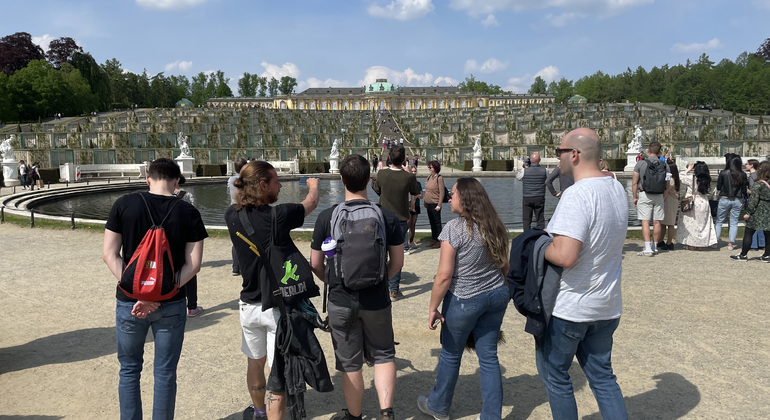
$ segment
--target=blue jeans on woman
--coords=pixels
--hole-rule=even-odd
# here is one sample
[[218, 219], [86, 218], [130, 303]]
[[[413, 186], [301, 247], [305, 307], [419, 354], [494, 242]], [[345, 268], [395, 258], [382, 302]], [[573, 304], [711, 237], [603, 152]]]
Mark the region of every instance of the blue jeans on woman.
[[552, 317], [542, 341], [536, 343], [536, 361], [538, 372], [545, 386], [554, 420], [578, 420], [578, 412], [572, 382], [568, 372], [576, 355], [595, 397], [603, 419], [623, 420], [628, 418], [623, 396], [611, 366], [611, 354], [614, 332], [619, 324], [619, 318], [614, 319], [589, 322], [574, 322]]
[[510, 297], [507, 286], [502, 286], [467, 299], [460, 299], [448, 291], [443, 301], [442, 311], [445, 321], [441, 328], [441, 337], [442, 347], [437, 368], [436, 382], [428, 398], [428, 407], [437, 414], [447, 416], [451, 407], [454, 391], [458, 378], [461, 359], [468, 336], [473, 333], [477, 355], [479, 359], [482, 406], [480, 418], [484, 420], [500, 419], [502, 411], [502, 377], [497, 355], [497, 344], [501, 325]]
[[140, 380], [143, 363], [144, 346], [149, 328], [153, 331], [155, 351], [154, 358], [154, 379], [153, 420], [172, 419], [174, 415], [176, 390], [176, 371], [182, 348], [186, 318], [186, 308], [185, 299], [161, 304], [159, 308], [144, 319], [140, 319], [130, 315], [134, 302], [117, 301], [116, 310], [116, 330], [118, 358], [121, 366], [119, 374], [119, 397], [121, 420], [142, 420], [142, 408], [140, 386]]
[[738, 225], [738, 221], [742, 207], [743, 201], [737, 198], [731, 199], [725, 197], [721, 197], [718, 204], [715, 226], [716, 233], [718, 238], [721, 236], [721, 226], [729, 211], [730, 218], [729, 221], [729, 243], [734, 244], [737, 236]]

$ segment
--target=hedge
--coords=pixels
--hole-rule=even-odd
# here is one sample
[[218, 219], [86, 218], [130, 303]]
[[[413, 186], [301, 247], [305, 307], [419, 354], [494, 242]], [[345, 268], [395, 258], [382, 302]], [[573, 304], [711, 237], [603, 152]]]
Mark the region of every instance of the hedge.
[[330, 168], [330, 163], [325, 161], [321, 162], [307, 161], [309, 162], [299, 162], [299, 170], [300, 174], [328, 173]]

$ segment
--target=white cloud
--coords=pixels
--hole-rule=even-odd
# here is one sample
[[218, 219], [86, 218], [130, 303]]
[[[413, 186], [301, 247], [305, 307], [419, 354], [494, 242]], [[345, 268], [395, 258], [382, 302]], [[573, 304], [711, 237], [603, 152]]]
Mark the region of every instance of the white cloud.
[[280, 80], [281, 77], [287, 76], [294, 77], [296, 80], [300, 75], [301, 73], [298, 67], [294, 63], [287, 62], [280, 66], [266, 62], [267, 61], [263, 61], [259, 64], [265, 69], [260, 75], [260, 77], [264, 77], [268, 80], [274, 77], [276, 79]]
[[559, 13], [551, 13], [547, 15], [546, 19], [557, 26], [562, 26], [573, 20], [593, 15], [605, 18], [620, 14], [637, 7], [653, 3], [655, 0], [582, 0], [578, 1], [572, 0], [449, 0], [449, 7], [455, 10], [464, 12], [473, 17], [487, 16], [481, 23], [486, 27], [490, 21], [490, 16], [496, 21], [494, 14], [499, 12], [508, 11], [519, 12], [528, 10], [549, 9], [556, 9]]
[[391, 83], [395, 85], [408, 86], [425, 86], [451, 84], [457, 84], [456, 80], [450, 77], [443, 76], [435, 77], [430, 73], [417, 74], [413, 69], [408, 68], [403, 71], [394, 70], [384, 66], [373, 66], [366, 69], [364, 78], [358, 82], [358, 85], [367, 85], [375, 82], [376, 79], [385, 78]]
[[165, 71], [168, 72], [176, 71], [178, 70], [184, 72], [188, 72], [192, 67], [192, 61], [186, 61], [178, 60], [174, 62], [165, 65]]
[[455, 86], [459, 84], [459, 80], [446, 76], [442, 76], [444, 77], [439, 77], [434, 80], [434, 84], [441, 86]]
[[508, 67], [509, 62], [501, 62], [494, 58], [490, 58], [483, 63], [479, 66], [475, 60], [471, 59], [467, 60], [464, 67], [464, 71], [466, 74], [471, 73], [477, 73], [488, 74], [498, 72], [504, 70]]
[[548, 66], [532, 74], [528, 74], [518, 77], [509, 78], [503, 89], [515, 93], [526, 93], [529, 89], [537, 76], [539, 76], [548, 83], [555, 80], [559, 75], [560, 72], [558, 68], [554, 66]]
[[499, 26], [499, 23], [496, 18], [494, 14], [489, 14], [485, 19], [481, 21], [482, 26], [486, 27]]
[[137, 4], [145, 8], [151, 9], [170, 10], [177, 10], [192, 7], [205, 2], [208, 0], [136, 0]]
[[695, 53], [704, 53], [716, 49], [721, 48], [722, 45], [720, 39], [714, 38], [706, 43], [693, 43], [687, 44], [677, 43], [672, 46], [671, 50], [675, 52], [684, 54]]
[[40, 46], [43, 50], [44, 52], [48, 51], [50, 42], [55, 39], [50, 35], [48, 34], [44, 34], [44, 35], [37, 37], [33, 36], [32, 38], [32, 42], [36, 45]]
[[415, 19], [422, 17], [434, 10], [434, 6], [431, 0], [393, 0], [384, 7], [376, 4], [371, 4], [367, 9], [370, 16], [395, 19], [403, 21]]
[[554, 66], [548, 66], [536, 72], [535, 77], [539, 76], [543, 79], [548, 83], [552, 81], [556, 80], [560, 73], [558, 68]]

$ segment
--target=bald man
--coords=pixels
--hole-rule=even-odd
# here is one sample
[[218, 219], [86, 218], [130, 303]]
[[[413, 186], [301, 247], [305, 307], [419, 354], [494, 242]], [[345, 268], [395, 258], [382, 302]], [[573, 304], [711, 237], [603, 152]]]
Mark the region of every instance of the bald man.
[[532, 216], [535, 215], [536, 225], [537, 229], [545, 229], [544, 209], [545, 205], [545, 193], [546, 187], [545, 182], [548, 175], [547, 169], [540, 166], [541, 159], [538, 152], [534, 152], [530, 157], [530, 166], [526, 167], [519, 172], [516, 177], [522, 184], [522, 216], [523, 228], [525, 231], [531, 229]]
[[600, 141], [593, 129], [581, 128], [572, 131], [565, 136], [556, 152], [563, 172], [574, 177], [575, 184], [565, 191], [546, 229], [553, 237], [553, 243], [545, 250], [545, 258], [550, 262], [564, 268], [552, 316], [543, 339], [536, 343], [536, 361], [539, 374], [545, 385], [554, 419], [578, 419], [578, 411], [568, 370], [576, 356], [588, 380], [604, 419], [628, 419], [622, 393], [611, 366], [611, 355], [614, 332], [618, 326], [622, 310], [621, 293], [622, 250], [627, 231], [628, 207], [624, 188], [612, 178], [604, 176], [599, 168], [600, 152]]

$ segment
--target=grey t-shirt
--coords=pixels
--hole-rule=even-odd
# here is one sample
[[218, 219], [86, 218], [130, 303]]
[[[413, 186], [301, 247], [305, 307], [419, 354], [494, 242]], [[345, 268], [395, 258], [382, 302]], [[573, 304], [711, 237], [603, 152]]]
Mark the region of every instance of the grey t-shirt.
[[488, 249], [484, 242], [476, 224], [473, 225], [473, 234], [469, 236], [467, 230], [466, 218], [459, 217], [446, 224], [438, 238], [441, 241], [447, 241], [456, 251], [454, 270], [449, 291], [459, 298], [466, 299], [494, 289], [504, 285], [504, 280], [501, 269], [496, 266]]

